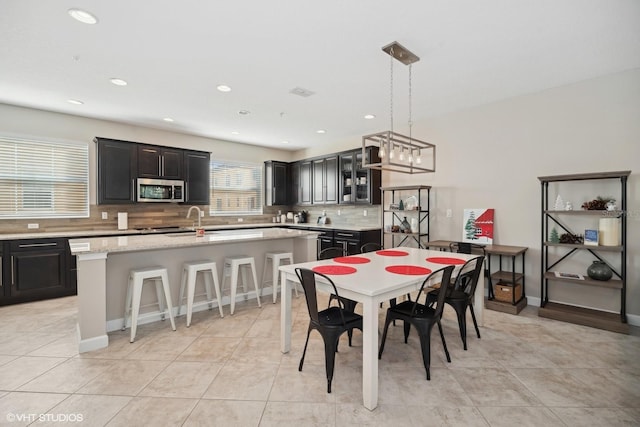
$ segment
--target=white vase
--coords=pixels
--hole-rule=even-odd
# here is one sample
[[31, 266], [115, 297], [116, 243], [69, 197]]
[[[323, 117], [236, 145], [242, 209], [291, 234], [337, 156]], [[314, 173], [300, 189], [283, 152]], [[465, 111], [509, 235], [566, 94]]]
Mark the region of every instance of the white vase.
[[417, 218], [412, 218], [411, 221], [411, 229], [413, 233], [418, 233], [418, 222]]

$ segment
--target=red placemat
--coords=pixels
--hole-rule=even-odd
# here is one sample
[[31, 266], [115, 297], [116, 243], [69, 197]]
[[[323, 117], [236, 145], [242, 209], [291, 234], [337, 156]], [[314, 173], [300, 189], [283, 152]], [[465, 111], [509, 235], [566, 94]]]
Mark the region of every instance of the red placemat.
[[323, 265], [319, 266], [315, 266], [312, 270], [319, 273], [330, 275], [341, 275], [352, 274], [358, 271], [354, 267], [338, 265]]
[[393, 273], [405, 275], [428, 275], [433, 271], [424, 267], [409, 265], [394, 265], [392, 266], [387, 266], [385, 269], [390, 272]]
[[396, 257], [407, 256], [408, 252], [397, 250], [379, 250], [381, 251], [376, 251], [376, 254], [383, 256], [389, 256]]
[[350, 264], [365, 264], [371, 262], [370, 259], [363, 257], [353, 256], [350, 256], [346, 257], [337, 257], [332, 260], [339, 263]]
[[465, 261], [461, 259], [449, 257], [430, 257], [425, 259], [427, 260], [425, 261], [439, 264], [456, 265], [460, 265], [465, 263]]

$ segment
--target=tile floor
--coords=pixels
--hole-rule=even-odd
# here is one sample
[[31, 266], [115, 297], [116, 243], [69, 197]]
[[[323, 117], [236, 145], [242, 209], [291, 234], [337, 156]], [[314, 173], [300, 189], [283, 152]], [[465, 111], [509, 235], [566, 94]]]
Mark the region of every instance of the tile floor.
[[303, 297], [294, 300], [294, 325], [291, 354], [279, 352], [279, 304], [264, 304], [261, 310], [251, 301], [237, 305], [235, 316], [220, 317], [216, 310], [195, 313], [191, 327], [186, 329], [184, 316], [177, 319], [178, 331], [172, 332], [167, 321], [140, 326], [135, 343], [129, 343], [128, 331], [111, 333], [109, 348], [79, 355], [77, 351], [75, 297], [0, 308], [0, 425], [179, 426], [336, 426], [387, 425], [420, 426], [640, 426], [640, 337], [636, 327], [630, 336], [539, 318], [533, 306], [515, 316], [487, 310], [481, 339], [469, 336], [468, 351], [463, 351], [453, 310], [446, 308], [444, 326], [453, 363], [447, 364], [436, 332], [432, 343], [432, 381], [426, 381], [417, 338], [413, 333], [408, 344], [402, 342], [402, 326], [391, 327], [380, 366], [379, 407], [372, 413], [361, 406], [361, 334], [354, 333], [354, 346], [349, 348], [343, 336], [337, 356], [333, 392], [327, 395], [322, 340], [314, 332], [302, 373], [297, 369], [305, 337], [308, 318]]

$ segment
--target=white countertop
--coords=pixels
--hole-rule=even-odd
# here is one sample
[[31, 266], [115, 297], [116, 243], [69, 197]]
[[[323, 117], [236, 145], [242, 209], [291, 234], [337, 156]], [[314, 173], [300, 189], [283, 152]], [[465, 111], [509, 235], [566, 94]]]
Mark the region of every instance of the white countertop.
[[[99, 230], [83, 230], [71, 231], [67, 230], [46, 232], [28, 232], [22, 233], [0, 234], [0, 241], [5, 240], [27, 239], [48, 238], [70, 238], [100, 236], [129, 236], [142, 235], [165, 234], [172, 232], [176, 232], [178, 230], [142, 230], [130, 229], [126, 230], [110, 229], [103, 229]], [[202, 227], [206, 230], [220, 230], [243, 229], [270, 228], [279, 228], [283, 227], [300, 228], [335, 229], [339, 230], [362, 231], [379, 230], [380, 226], [361, 226], [341, 224], [335, 224], [319, 225], [312, 223], [301, 223], [297, 224], [291, 223], [246, 223], [248, 224], [238, 223], [239, 224], [216, 225], [207, 225]]]
[[201, 237], [197, 237], [194, 232], [163, 234], [151, 233], [153, 234], [120, 236], [79, 238], [70, 240], [69, 244], [72, 254], [76, 255], [80, 254], [99, 253], [130, 252], [210, 245], [252, 241], [310, 237], [315, 239], [317, 232], [306, 230], [298, 230], [287, 228], [255, 228], [243, 230], [226, 230], [210, 231]]

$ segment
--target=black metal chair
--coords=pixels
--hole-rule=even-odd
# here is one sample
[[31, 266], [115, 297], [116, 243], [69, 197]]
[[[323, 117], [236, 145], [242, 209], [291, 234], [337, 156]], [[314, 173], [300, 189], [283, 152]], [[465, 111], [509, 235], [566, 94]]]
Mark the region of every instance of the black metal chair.
[[[484, 256], [479, 256], [467, 261], [460, 270], [454, 282], [447, 287], [445, 291], [445, 302], [453, 307], [456, 312], [460, 331], [461, 338], [463, 342], [464, 350], [467, 350], [466, 331], [466, 312], [468, 307], [470, 311], [478, 339], [481, 339], [480, 333], [473, 307], [473, 300], [480, 274], [483, 267]], [[434, 304], [444, 290], [442, 286], [426, 295], [426, 304], [430, 306]], [[442, 281], [442, 283], [451, 283]]]
[[435, 304], [435, 308], [418, 303], [421, 295], [432, 281], [439, 277], [442, 284], [450, 281], [454, 266], [448, 266], [433, 272], [424, 280], [417, 297], [415, 301], [404, 301], [387, 309], [385, 324], [378, 357], [381, 359], [385, 344], [389, 325], [395, 319], [404, 321], [404, 333], [405, 343], [407, 343], [411, 325], [415, 327], [418, 332], [420, 340], [424, 365], [426, 370], [426, 378], [430, 381], [430, 345], [431, 333], [433, 326], [437, 324], [447, 360], [451, 362], [441, 324], [441, 320], [444, 304], [445, 293], [439, 294]]
[[[330, 247], [322, 250], [318, 255], [318, 260], [324, 260], [344, 256], [344, 251], [342, 247]], [[340, 300], [346, 310], [353, 312], [355, 312], [355, 308], [357, 304], [357, 302], [347, 298], [342, 297], [332, 294], [329, 300], [329, 306], [333, 300], [338, 299]], [[352, 337], [352, 331], [348, 332], [349, 341], [349, 345], [351, 345]]]
[[383, 249], [382, 245], [379, 244], [374, 242], [364, 243], [360, 248], [360, 253], [365, 253], [377, 251]]
[[[321, 334], [325, 347], [325, 359], [327, 382], [327, 392], [331, 394], [331, 385], [334, 371], [335, 355], [337, 351], [339, 338], [345, 332], [352, 332], [354, 328], [362, 331], [363, 323], [362, 316], [345, 309], [341, 305], [339, 298], [337, 306], [329, 306], [326, 310], [319, 311], [316, 289], [316, 277], [321, 277], [333, 287], [334, 296], [339, 294], [332, 280], [327, 276], [309, 269], [296, 268], [296, 273], [304, 290], [310, 319], [307, 336], [299, 367], [300, 372], [302, 369], [311, 331], [315, 329]], [[351, 346], [351, 340], [348, 345]]]
[[322, 250], [318, 253], [318, 260], [324, 260], [344, 256], [344, 251], [342, 247], [330, 247]]

